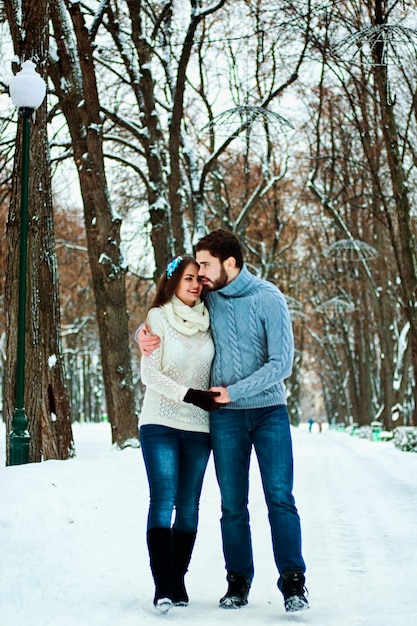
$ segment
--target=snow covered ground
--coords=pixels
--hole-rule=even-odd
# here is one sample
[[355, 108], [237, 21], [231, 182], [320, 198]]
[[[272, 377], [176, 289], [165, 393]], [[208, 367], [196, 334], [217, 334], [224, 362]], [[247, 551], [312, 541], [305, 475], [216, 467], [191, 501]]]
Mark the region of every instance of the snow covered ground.
[[174, 608], [167, 616], [156, 615], [152, 605], [152, 584], [145, 541], [148, 489], [140, 450], [117, 451], [111, 448], [109, 427], [106, 423], [74, 425], [74, 434], [78, 455], [76, 459], [4, 468], [4, 425], [0, 426], [0, 626], [151, 626], [163, 623], [210, 626], [291, 624], [318, 626], [415, 626], [417, 622], [416, 580], [417, 564], [417, 454], [397, 451], [390, 443], [370, 442], [332, 431], [308, 433], [305, 428], [293, 429], [296, 475], [295, 494], [302, 522], [311, 611], [299, 614], [286, 615], [276, 585], [277, 574], [273, 562], [268, 522], [256, 462], [252, 463], [250, 505], [256, 570], [248, 607], [234, 611], [219, 610], [217, 603], [226, 586], [219, 527], [219, 496], [211, 460], [207, 473], [202, 496], [199, 534], [187, 582], [191, 602], [188, 608]]

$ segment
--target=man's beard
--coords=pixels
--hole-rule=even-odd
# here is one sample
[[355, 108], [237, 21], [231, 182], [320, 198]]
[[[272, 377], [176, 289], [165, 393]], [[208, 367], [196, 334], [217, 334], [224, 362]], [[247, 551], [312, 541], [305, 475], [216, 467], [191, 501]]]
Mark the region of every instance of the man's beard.
[[228, 282], [228, 277], [226, 272], [223, 266], [221, 266], [220, 271], [219, 277], [207, 285], [206, 286], [208, 290], [213, 291], [218, 290], [224, 287]]

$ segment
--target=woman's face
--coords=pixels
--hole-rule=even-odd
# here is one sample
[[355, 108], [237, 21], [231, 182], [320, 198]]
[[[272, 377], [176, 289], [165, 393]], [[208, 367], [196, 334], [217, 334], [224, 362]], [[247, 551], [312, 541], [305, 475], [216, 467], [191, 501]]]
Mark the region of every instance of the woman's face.
[[185, 304], [192, 307], [196, 302], [200, 296], [203, 288], [203, 286], [198, 276], [198, 267], [192, 263], [189, 263], [186, 267], [175, 291], [175, 295]]

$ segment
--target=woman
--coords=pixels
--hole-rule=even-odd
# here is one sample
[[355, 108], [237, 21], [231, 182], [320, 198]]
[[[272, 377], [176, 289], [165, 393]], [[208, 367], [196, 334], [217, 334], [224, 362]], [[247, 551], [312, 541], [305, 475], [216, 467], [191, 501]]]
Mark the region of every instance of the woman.
[[[198, 390], [208, 388], [211, 364], [214, 354], [214, 348], [209, 329], [209, 316], [207, 308], [200, 298], [203, 287], [198, 277], [199, 266], [193, 257], [178, 256], [169, 263], [159, 283], [155, 299], [148, 312], [147, 324], [161, 339], [160, 347], [149, 356], [141, 358], [141, 376], [146, 388], [140, 419], [140, 438], [150, 489], [150, 504], [147, 527], [147, 539], [151, 568], [155, 584], [154, 605], [159, 612], [166, 613], [173, 605], [184, 606], [188, 605], [188, 596], [184, 584], [184, 577], [190, 561], [195, 540], [198, 521], [198, 507], [204, 475], [210, 453], [209, 424], [209, 410], [214, 407], [213, 392]], [[170, 523], [175, 509], [173, 528]]]

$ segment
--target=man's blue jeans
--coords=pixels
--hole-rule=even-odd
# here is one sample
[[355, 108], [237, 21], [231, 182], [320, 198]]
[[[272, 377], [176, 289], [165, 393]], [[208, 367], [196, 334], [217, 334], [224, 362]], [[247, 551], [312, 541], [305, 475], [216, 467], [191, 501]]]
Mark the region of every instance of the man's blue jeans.
[[285, 405], [256, 409], [221, 409], [211, 413], [210, 420], [211, 436], [216, 472], [221, 493], [222, 507], [221, 526], [226, 569], [243, 575], [251, 583], [254, 572], [248, 505], [250, 456], [253, 445], [258, 459], [264, 492], [269, 515], [275, 561], [280, 574], [290, 571], [305, 572], [305, 564], [302, 556], [300, 521], [292, 492], [293, 486], [293, 464], [292, 445], [288, 413]]
[[174, 526], [178, 530], [185, 532], [196, 532], [198, 523], [198, 508], [204, 475], [211, 450], [210, 443], [210, 438], [207, 433], [191, 432], [158, 425], [145, 425], [140, 428], [141, 446], [149, 483], [150, 493], [150, 504], [148, 516], [147, 529], [158, 528], [170, 528], [174, 510], [175, 514]]

